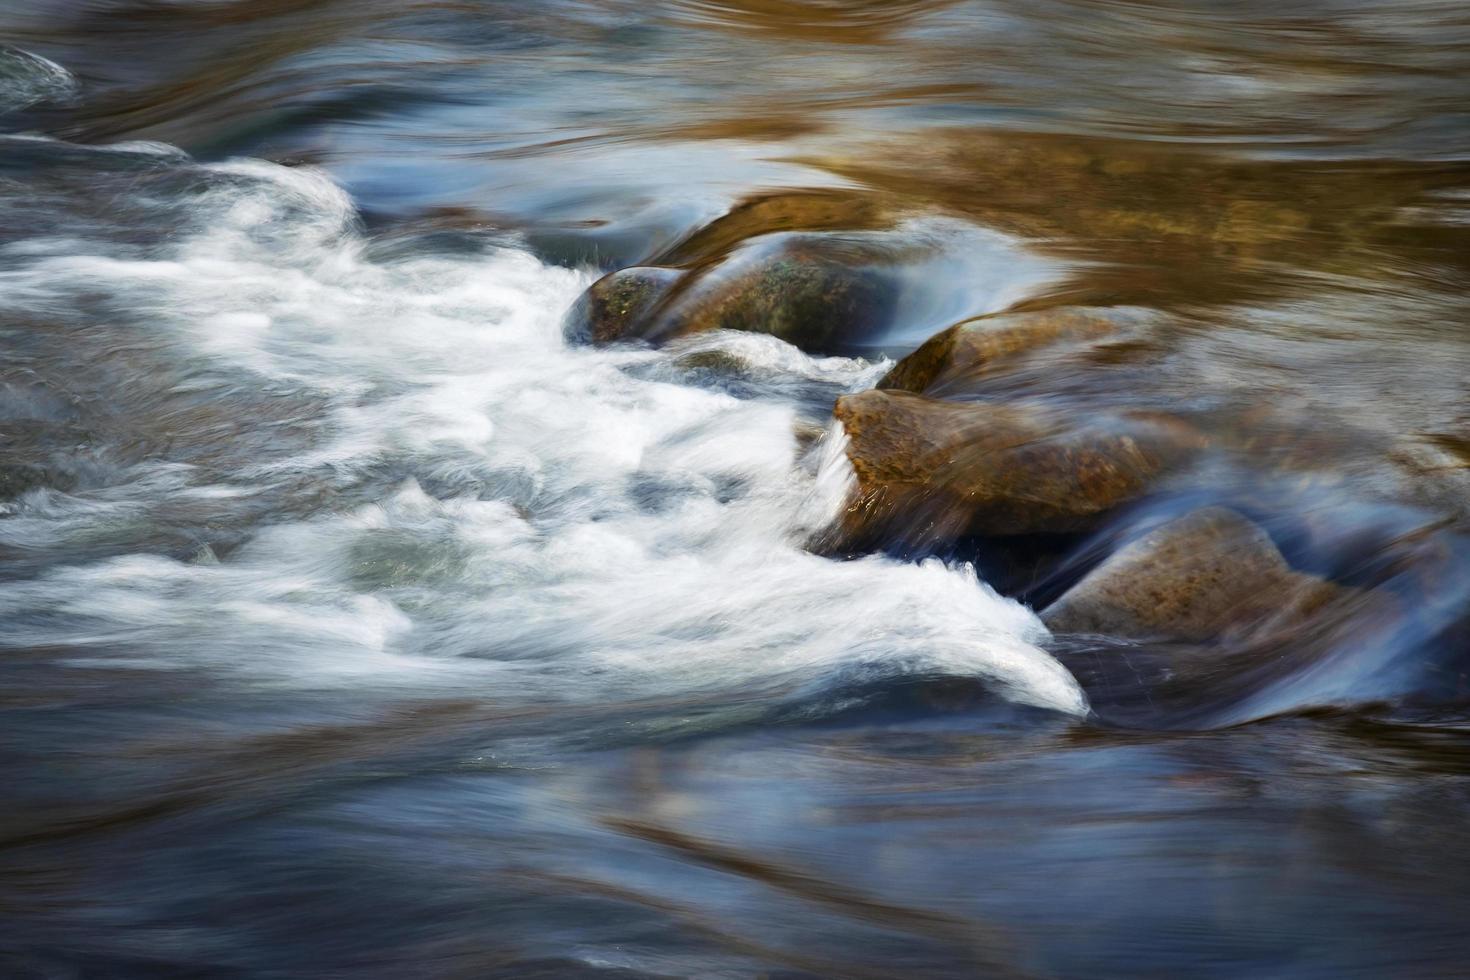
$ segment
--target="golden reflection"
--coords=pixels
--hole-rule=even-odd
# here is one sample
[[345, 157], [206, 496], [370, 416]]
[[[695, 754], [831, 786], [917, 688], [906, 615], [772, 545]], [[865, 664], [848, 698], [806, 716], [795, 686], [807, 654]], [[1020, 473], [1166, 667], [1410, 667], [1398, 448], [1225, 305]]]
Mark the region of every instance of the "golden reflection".
[[757, 33], [761, 35], [823, 43], [875, 44], [888, 40], [893, 33], [921, 16], [955, 4], [956, 0], [677, 0], [671, 7], [670, 17], [677, 22]]
[[1402, 274], [1427, 261], [1470, 270], [1470, 227], [1404, 223], [1402, 209], [1429, 207], [1439, 191], [1470, 187], [1470, 164], [1256, 159], [1115, 139], [952, 129], [911, 140], [894, 140], [809, 162], [908, 202], [927, 201], [978, 222], [1024, 236], [1048, 251], [1087, 262], [1065, 287], [1074, 302], [1151, 304], [1165, 306], [1235, 303], [1278, 296], [1290, 289], [1300, 290], [1322, 274], [1375, 280]]

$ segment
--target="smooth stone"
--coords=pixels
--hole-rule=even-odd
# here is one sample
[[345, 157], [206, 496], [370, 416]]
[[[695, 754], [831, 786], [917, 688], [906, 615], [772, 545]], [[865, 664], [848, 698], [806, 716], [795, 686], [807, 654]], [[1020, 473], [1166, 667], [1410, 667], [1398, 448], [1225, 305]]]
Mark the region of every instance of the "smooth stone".
[[648, 326], [647, 336], [656, 342], [716, 330], [732, 330], [773, 335], [811, 354], [852, 353], [879, 334], [892, 318], [897, 292], [896, 281], [873, 264], [882, 259], [871, 251], [838, 240], [812, 236], [779, 236], [776, 242], [754, 243], [723, 263], [698, 275], [676, 300], [657, 312], [656, 321]]
[[1054, 632], [1100, 634], [1125, 638], [1204, 642], [1249, 632], [1285, 630], [1310, 618], [1317, 610], [1351, 591], [1290, 567], [1270, 536], [1260, 527], [1234, 510], [1210, 506], [1164, 524], [1113, 554], [1043, 612], [1042, 620]]
[[771, 334], [809, 353], [859, 353], [891, 322], [899, 288], [897, 275], [886, 266], [894, 259], [893, 252], [834, 236], [815, 234], [780, 234], [751, 242], [717, 264], [689, 270], [652, 266], [627, 268], [598, 279], [578, 300], [564, 320], [563, 331], [568, 342], [601, 344], [635, 338], [659, 344], [682, 337], [718, 330]]
[[1147, 494], [1161, 477], [1205, 446], [1203, 436], [1175, 418], [1140, 413], [1078, 420], [1051, 410], [1025, 405], [941, 401], [904, 392], [873, 390], [839, 398], [834, 411], [848, 438], [847, 453], [857, 478], [858, 490], [844, 520], [843, 537], [850, 543], [935, 542], [968, 534], [1001, 535], [1085, 530], [1111, 509]]
[[1088, 342], [1135, 334], [1158, 315], [1135, 307], [1060, 307], [1041, 311], [995, 314], [966, 320], [938, 333], [896, 364], [876, 386], [881, 389], [893, 389], [919, 393], [935, 393], [985, 375], [1036, 350], [1067, 342]]

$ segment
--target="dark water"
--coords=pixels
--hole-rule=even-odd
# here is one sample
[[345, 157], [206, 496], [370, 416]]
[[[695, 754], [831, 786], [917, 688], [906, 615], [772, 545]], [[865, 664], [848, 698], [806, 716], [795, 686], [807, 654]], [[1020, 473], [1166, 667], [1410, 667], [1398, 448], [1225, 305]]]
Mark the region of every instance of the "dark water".
[[[1470, 15], [1462, 3], [725, 0], [502, 3], [485, 0], [27, 0], [0, 16], [0, 772], [0, 975], [20, 977], [1456, 977], [1470, 960], [1470, 697], [1465, 634], [1470, 603]], [[963, 396], [1040, 404], [1082, 419], [1117, 410], [1171, 412], [1210, 437], [1202, 466], [1087, 536], [824, 557], [805, 546], [841, 509], [849, 478], [830, 410], [940, 328], [975, 314], [1066, 303], [1138, 307], [1139, 332], [1121, 342], [1041, 357]], [[1052, 637], [1032, 614], [1118, 544], [1168, 515], [1222, 501], [1260, 521], [1293, 564], [1371, 597], [1325, 628], [1242, 654]], [[892, 316], [838, 356], [811, 356], [766, 335], [715, 333], [654, 348], [568, 348], [561, 316], [600, 272], [650, 262], [698, 270], [759, 255], [783, 234], [837, 244], [898, 284]]]

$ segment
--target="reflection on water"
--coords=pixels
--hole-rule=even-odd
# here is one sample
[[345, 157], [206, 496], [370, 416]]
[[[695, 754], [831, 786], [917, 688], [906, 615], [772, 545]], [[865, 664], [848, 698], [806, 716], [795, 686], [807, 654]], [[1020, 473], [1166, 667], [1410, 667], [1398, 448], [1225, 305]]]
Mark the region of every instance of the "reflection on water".
[[[35, 0], [0, 13], [0, 747], [11, 797], [0, 819], [0, 963], [6, 976], [1376, 977], [1457, 975], [1467, 957], [1467, 667], [1470, 315], [1470, 20], [1463, 3], [748, 0], [454, 0]], [[958, 412], [1015, 406], [1092, 426], [1165, 416], [1187, 434], [1189, 464], [1096, 527], [991, 540], [919, 527], [880, 548], [847, 550], [825, 537], [854, 485], [833, 401], [880, 385], [895, 360], [950, 324], [1007, 309], [1040, 312], [1103, 307], [1121, 325], [947, 375], [927, 392]], [[1219, 504], [1251, 517], [1294, 568], [1333, 584], [1331, 614], [1234, 648], [1049, 635], [1033, 613], [1162, 523]], [[801, 248], [839, 258], [874, 282], [872, 330], [800, 350], [767, 333], [694, 332], [689, 323], [763, 262]], [[667, 266], [666, 346], [568, 347], [561, 317], [598, 273], [633, 265]]]

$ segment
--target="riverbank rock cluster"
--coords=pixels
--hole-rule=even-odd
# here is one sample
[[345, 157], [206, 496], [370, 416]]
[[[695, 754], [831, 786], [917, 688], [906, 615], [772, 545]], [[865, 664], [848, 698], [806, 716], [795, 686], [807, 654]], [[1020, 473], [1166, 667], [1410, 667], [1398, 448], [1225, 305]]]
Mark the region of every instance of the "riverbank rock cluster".
[[[1124, 360], [1149, 347], [1148, 335], [1163, 324], [1159, 315], [1138, 308], [1059, 308], [975, 318], [945, 329], [895, 364], [874, 390], [843, 396], [834, 407], [857, 485], [839, 528], [835, 550], [853, 552], [879, 548], [898, 554], [955, 553], [958, 547], [1035, 550], [1038, 538], [1061, 543], [1049, 577], [1053, 591], [1018, 589], [1023, 598], [1038, 600], [1043, 620], [1055, 634], [1240, 648], [1269, 642], [1317, 623], [1334, 610], [1362, 611], [1356, 590], [1293, 566], [1261, 523], [1218, 500], [1238, 496], [1269, 516], [1268, 491], [1234, 492], [1244, 445], [1237, 423], [1144, 407], [1149, 399], [1096, 382], [1110, 345]], [[1073, 397], [1043, 372], [1062, 373], [1083, 395]], [[1263, 473], [1280, 470], [1280, 460], [1268, 456]]]

